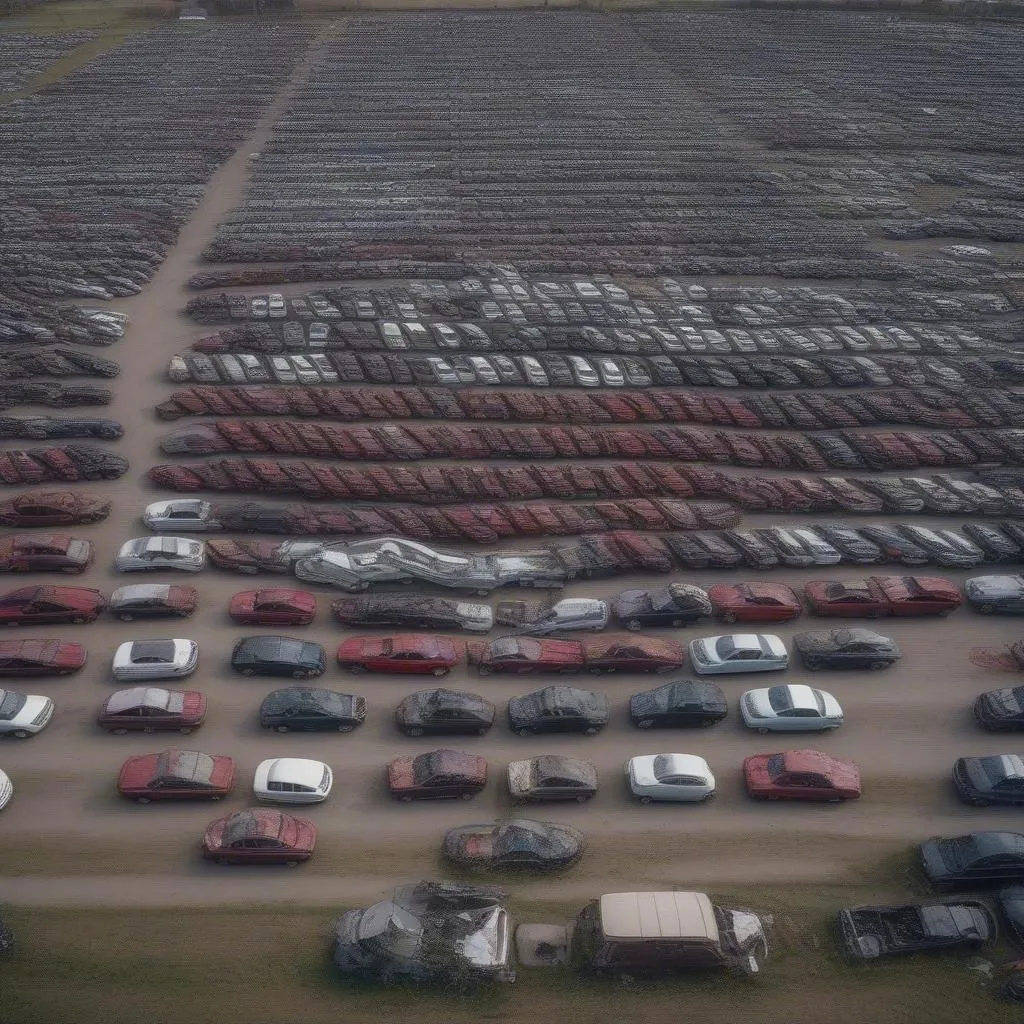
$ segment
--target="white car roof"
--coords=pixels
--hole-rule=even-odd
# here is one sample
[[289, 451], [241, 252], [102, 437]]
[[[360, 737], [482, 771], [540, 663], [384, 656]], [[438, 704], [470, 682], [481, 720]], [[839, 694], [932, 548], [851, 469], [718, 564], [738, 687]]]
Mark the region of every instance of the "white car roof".
[[314, 789], [318, 789], [322, 781], [326, 764], [318, 760], [299, 758], [276, 758], [265, 761], [257, 769], [257, 775], [267, 766], [267, 782], [286, 782], [308, 786]]
[[112, 593], [111, 598], [112, 602], [135, 600], [167, 599], [171, 586], [163, 584], [142, 584], [140, 585], [132, 585], [119, 588]]
[[719, 934], [712, 903], [706, 894], [692, 892], [632, 892], [604, 894], [600, 899], [601, 930], [608, 939], [663, 939], [704, 938], [717, 943]]
[[802, 684], [791, 684], [787, 686], [791, 706], [794, 708], [815, 710], [819, 710], [817, 695], [817, 691], [812, 687]]

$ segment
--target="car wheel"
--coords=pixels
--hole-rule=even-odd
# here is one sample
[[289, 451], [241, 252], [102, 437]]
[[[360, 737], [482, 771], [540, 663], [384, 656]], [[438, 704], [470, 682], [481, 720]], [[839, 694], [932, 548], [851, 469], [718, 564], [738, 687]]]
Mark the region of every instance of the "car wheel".
[[482, 676], [487, 676], [491, 675], [493, 670], [488, 666], [484, 665], [480, 665], [478, 668], [478, 674]]
[[592, 794], [583, 795], [582, 794], [575, 797], [575, 801], [579, 803], [586, 803], [591, 798]]
[[649, 729], [653, 727], [655, 723], [653, 719], [642, 719], [635, 722], [636, 727], [640, 729]]
[[72, 674], [73, 670], [67, 669], [61, 670], [56, 673], [61, 676], [66, 676]]
[[417, 727], [406, 729], [406, 735], [410, 737], [420, 737], [424, 735], [424, 729]]
[[870, 663], [869, 667], [871, 671], [880, 671], [885, 669], [889, 666], [889, 662], [883, 661], [876, 661]]
[[517, 730], [518, 735], [521, 737], [527, 738], [533, 735], [533, 730], [529, 728], [521, 728]]
[[994, 613], [994, 606], [988, 602], [977, 607], [977, 611], [981, 614], [988, 615]]
[[84, 624], [87, 620], [81, 617], [76, 617], [71, 620], [72, 624]]
[[146, 727], [141, 730], [144, 734], [150, 734], [154, 732], [156, 730], [152, 727]]
[[343, 669], [357, 674], [366, 672], [365, 666], [353, 663], [343, 663], [340, 667]]
[[751, 793], [750, 795], [753, 800], [761, 802], [764, 802], [768, 800], [768, 795], [761, 793]]
[[31, 734], [25, 730], [20, 729], [18, 730], [14, 730], [11, 734], [16, 738], [23, 739], [27, 738]]
[[111, 734], [116, 735], [126, 735], [129, 730], [122, 728], [117, 728], [108, 730]]
[[641, 630], [642, 626], [641, 622], [636, 619], [631, 619], [625, 623], [626, 628], [633, 631], [637, 631]]
[[432, 675], [439, 678], [447, 675], [450, 669], [439, 667], [432, 670]]
[[309, 673], [302, 671], [293, 671], [290, 676], [294, 679], [305, 679], [309, 677]]
[[722, 614], [723, 621], [730, 623], [735, 623], [737, 619], [735, 612], [728, 611]]
[[[592, 667], [587, 670], [591, 673], [589, 674], [597, 675], [601, 675], [604, 670], [599, 667]], [[567, 670], [561, 669], [563, 670], [559, 670], [560, 674], [567, 674]]]
[[715, 724], [721, 719], [713, 718], [706, 718], [701, 720], [699, 724], [701, 728], [709, 728]]
[[21, 625], [20, 621], [15, 620], [11, 620], [6, 624], [10, 627], [16, 627]]
[[781, 798], [775, 794], [767, 794], [766, 799], [770, 801], [777, 801]]
[[255, 675], [254, 669], [250, 668], [246, 668], [241, 670], [241, 674], [247, 677], [251, 677]]
[[411, 795], [401, 795], [399, 798], [401, 802], [411, 802], [413, 798]]
[[764, 735], [769, 733], [771, 731], [767, 728], [761, 727], [757, 729], [757, 733]]
[[193, 730], [193, 727], [187, 726], [179, 729], [179, 733], [186, 735], [190, 734]]
[[676, 666], [671, 664], [669, 665], [663, 665], [656, 668], [655, 671], [656, 674], [666, 674], [677, 670], [682, 666]]
[[470, 800], [477, 794], [473, 792], [464, 792], [459, 795], [462, 800]]
[[340, 724], [337, 728], [338, 733], [351, 733], [354, 729], [354, 725], [346, 723], [344, 724]]
[[122, 613], [118, 615], [119, 619], [124, 622], [130, 622], [134, 620], [134, 615], [126, 613]]
[[990, 805], [990, 801], [984, 798], [974, 797], [976, 798], [971, 798], [969, 802], [974, 806], [982, 807]]
[[275, 731], [282, 733], [287, 733], [291, 730], [288, 725], [282, 725], [275, 726]]
[[297, 867], [300, 861], [294, 860], [289, 860], [284, 862], [286, 867], [293, 868]]
[[652, 797], [645, 795], [638, 798], [638, 799], [641, 804], [650, 804], [652, 801]]
[[595, 727], [589, 727], [583, 730], [584, 735], [591, 736], [596, 735], [599, 731], [599, 729]]
[[806, 668], [812, 671], [817, 671], [822, 667], [822, 663], [820, 659], [816, 657], [807, 657], [805, 656], [803, 660]]
[[212, 801], [219, 801], [223, 798], [220, 794], [214, 794], [216, 795], [211, 795], [209, 799]]
[[840, 797], [832, 797], [834, 798], [829, 798], [827, 802], [835, 804], [840, 804], [844, 802], [844, 798]]
[[476, 735], [483, 736], [487, 734], [489, 730], [489, 727], [481, 727], [476, 730]]

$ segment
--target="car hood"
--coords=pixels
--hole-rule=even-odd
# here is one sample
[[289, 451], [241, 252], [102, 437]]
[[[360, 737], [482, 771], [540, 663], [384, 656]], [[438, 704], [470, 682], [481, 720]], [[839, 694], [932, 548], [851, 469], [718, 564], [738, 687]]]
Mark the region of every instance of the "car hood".
[[965, 586], [969, 594], [973, 597], [996, 598], [1004, 598], [1019, 597], [1024, 595], [1024, 578], [1019, 576], [1001, 575], [991, 575], [971, 578], [965, 581]]
[[24, 727], [31, 724], [33, 720], [51, 706], [53, 702], [49, 697], [38, 695], [26, 695], [23, 705], [10, 721], [10, 726], [15, 728]]

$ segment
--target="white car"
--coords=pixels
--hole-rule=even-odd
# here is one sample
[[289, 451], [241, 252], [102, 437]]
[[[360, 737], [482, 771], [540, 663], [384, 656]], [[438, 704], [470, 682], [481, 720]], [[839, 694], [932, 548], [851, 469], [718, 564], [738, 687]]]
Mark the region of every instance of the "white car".
[[253, 354], [239, 353], [236, 357], [243, 368], [247, 381], [251, 383], [261, 383], [270, 381], [270, 375], [266, 367], [259, 357]]
[[319, 353], [312, 353], [307, 357], [319, 374], [322, 380], [326, 383], [337, 383], [339, 380], [339, 375], [337, 371], [326, 355]]
[[298, 378], [299, 383], [306, 384], [317, 384], [322, 382], [320, 375], [307, 357], [300, 355], [294, 355], [289, 357], [292, 366]]
[[269, 361], [270, 372], [276, 382], [283, 384], [293, 384], [297, 382], [297, 374], [288, 359], [283, 356], [272, 356]]
[[803, 546], [814, 559], [814, 565], [831, 565], [838, 564], [841, 560], [841, 555], [839, 551], [820, 537], [814, 531], [807, 528], [790, 528], [788, 532]]
[[613, 359], [605, 357], [599, 357], [594, 360], [597, 369], [601, 377], [603, 385], [609, 387], [621, 387], [625, 385], [625, 377], [622, 370], [619, 366]]
[[124, 572], [173, 569], [191, 572], [200, 572], [205, 564], [205, 547], [202, 542], [188, 538], [168, 536], [134, 538], [122, 544], [115, 561], [115, 569]]
[[716, 786], [715, 778], [706, 760], [700, 756], [676, 753], [634, 756], [626, 764], [626, 775], [631, 792], [642, 803], [662, 801], [695, 803], [709, 799], [714, 795]]
[[390, 321], [379, 322], [378, 328], [382, 341], [387, 349], [398, 350], [409, 348], [408, 340], [403, 333], [398, 323]]
[[174, 499], [155, 502], [147, 505], [142, 519], [145, 526], [155, 532], [180, 531], [205, 531], [216, 527], [216, 522], [212, 518], [212, 503], [199, 499]]
[[326, 343], [329, 337], [331, 329], [329, 325], [320, 321], [315, 321], [309, 324], [308, 338], [311, 346], [321, 346]]
[[261, 296], [257, 296], [250, 299], [250, 314], [252, 318], [262, 319], [268, 317], [269, 309], [269, 303], [268, 298]]
[[609, 621], [610, 611], [608, 603], [602, 600], [590, 598], [567, 598], [559, 601], [535, 618], [524, 622], [516, 630], [527, 635], [540, 636], [566, 631], [581, 630], [602, 631]]
[[776, 634], [728, 634], [692, 640], [689, 646], [689, 654], [692, 667], [698, 674], [718, 674], [780, 670], [788, 667], [789, 657], [786, 647]]
[[566, 356], [577, 384], [582, 387], [600, 387], [600, 377], [592, 365], [587, 360], [580, 356], [571, 354]]
[[767, 688], [751, 690], [743, 694], [740, 701], [740, 711], [745, 724], [763, 734], [776, 731], [823, 731], [838, 728], [844, 721], [842, 707], [830, 693], [801, 684], [785, 684]]
[[13, 785], [10, 778], [4, 771], [0, 770], [0, 810], [6, 807], [13, 795]]
[[288, 312], [283, 294], [277, 293], [271, 293], [268, 297], [268, 309], [269, 317], [274, 318], [284, 318]]
[[460, 385], [461, 381], [458, 375], [448, 361], [440, 357], [428, 357], [426, 361], [440, 384], [448, 386]]
[[310, 804], [324, 801], [330, 793], [333, 783], [333, 774], [329, 766], [321, 761], [299, 758], [275, 758], [262, 761], [256, 769], [253, 785], [254, 796], [257, 800], [277, 803], [298, 804]]
[[545, 387], [549, 385], [549, 379], [546, 372], [538, 360], [532, 356], [519, 356], [519, 361], [523, 371], [527, 379], [532, 386]]
[[199, 648], [196, 642], [185, 639], [159, 639], [124, 642], [117, 648], [112, 663], [112, 673], [117, 681], [145, 681], [180, 678], [190, 675], [198, 665]]
[[485, 357], [479, 356], [468, 356], [467, 361], [472, 368], [479, 382], [488, 385], [495, 385], [500, 384], [500, 378], [490, 363]]
[[[49, 697], [37, 695], [28, 695], [13, 691], [0, 689], [0, 734], [7, 734], [19, 738], [26, 738], [39, 732], [49, 723], [54, 710], [54, 702]], [[0, 798], [2, 798], [3, 782], [0, 778]]]
[[461, 345], [461, 340], [458, 335], [451, 327], [446, 324], [440, 323], [430, 325], [439, 346], [443, 348], [455, 349], [459, 349]]

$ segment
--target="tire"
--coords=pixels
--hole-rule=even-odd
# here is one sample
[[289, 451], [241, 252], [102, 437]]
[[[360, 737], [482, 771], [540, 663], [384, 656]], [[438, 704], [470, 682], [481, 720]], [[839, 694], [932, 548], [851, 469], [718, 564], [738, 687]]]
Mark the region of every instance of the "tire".
[[406, 730], [406, 735], [410, 737], [420, 737], [424, 735], [424, 729], [417, 727]]
[[439, 667], [432, 670], [432, 676], [440, 678], [446, 676], [449, 672], [448, 668]]
[[220, 794], [215, 794], [217, 795], [212, 795], [210, 798], [211, 801], [220, 801], [222, 798]]
[[186, 735], [190, 734], [193, 730], [193, 727], [189, 726], [186, 726], [179, 729], [179, 733]]
[[76, 617], [71, 620], [72, 624], [80, 625], [85, 623], [90, 620], [80, 617]]
[[290, 727], [287, 725], [279, 725], [275, 727], [275, 731], [282, 733], [287, 733], [290, 731]]
[[635, 726], [640, 729], [649, 729], [653, 727], [655, 723], [653, 719], [641, 719], [635, 722]]
[[11, 620], [6, 624], [10, 627], [17, 627], [21, 625], [20, 621]]
[[356, 674], [365, 673], [366, 671], [365, 667], [361, 665], [352, 663], [342, 663], [341, 668]]
[[516, 730], [519, 736], [525, 738], [531, 737], [534, 734], [532, 729], [528, 728], [521, 728]]
[[596, 735], [599, 731], [599, 729], [595, 727], [589, 727], [583, 730], [584, 734], [588, 736], [592, 736]]
[[410, 803], [413, 799], [411, 795], [401, 795], [399, 798], [401, 802]]
[[585, 803], [589, 801], [591, 797], [590, 795], [579, 795], [574, 798], [577, 803]]
[[309, 678], [309, 673], [302, 671], [293, 671], [290, 676], [294, 679], [305, 679]]
[[637, 631], [641, 630], [642, 626], [639, 620], [635, 619], [630, 619], [625, 624], [626, 628], [633, 631]]
[[12, 732], [11, 735], [19, 739], [23, 739], [27, 738], [30, 734], [28, 731], [21, 729]]
[[351, 724], [345, 723], [341, 724], [337, 727], [337, 731], [344, 734], [351, 733], [355, 727]]
[[812, 656], [813, 657], [804, 657], [803, 661], [805, 666], [808, 670], [815, 671], [820, 670], [822, 666], [822, 663], [820, 659]]
[[479, 736], [483, 736], [487, 734], [489, 730], [489, 727], [481, 727], [476, 730], [476, 734]]
[[969, 801], [971, 805], [979, 807], [985, 807], [990, 805], [990, 801], [983, 798], [979, 798], [975, 797], [970, 799]]
[[472, 792], [465, 792], [460, 795], [460, 799], [465, 800], [469, 800], [473, 798], [476, 794]]
[[659, 666], [655, 671], [655, 674], [666, 674], [675, 671], [679, 670], [681, 666], [668, 665]]
[[145, 805], [151, 802], [150, 798], [144, 796], [136, 797], [136, 803]]
[[992, 614], [995, 610], [993, 605], [990, 603], [985, 603], [977, 607], [977, 611], [981, 614], [988, 615]]
[[141, 730], [144, 734], [151, 734], [155, 731], [154, 728], [150, 727], [146, 727]]
[[294, 868], [298, 866], [299, 861], [295, 860], [289, 860], [284, 862], [286, 867], [290, 868]]
[[727, 623], [735, 623], [737, 620], [736, 612], [728, 611], [722, 614], [723, 621]]
[[116, 728], [108, 730], [109, 733], [115, 735], [127, 735], [128, 730], [124, 728]]
[[872, 671], [880, 671], [885, 669], [889, 667], [889, 662], [881, 661], [877, 661], [869, 663], [869, 669]]
[[119, 619], [124, 622], [130, 622], [134, 620], [135, 616], [129, 613], [120, 613], [118, 616]]
[[226, 857], [219, 857], [216, 861], [217, 864], [223, 866], [231, 865], [234, 861], [230, 858]]
[[767, 735], [771, 730], [761, 727], [756, 730], [759, 734], [763, 735]]
[[484, 665], [480, 665], [478, 668], [478, 674], [482, 676], [488, 676], [492, 674], [493, 670], [488, 666]]
[[652, 802], [652, 797], [644, 795], [639, 797], [638, 799], [641, 804], [648, 805]]
[[245, 668], [241, 670], [241, 675], [248, 677], [252, 677], [255, 675], [255, 671], [251, 668]]

